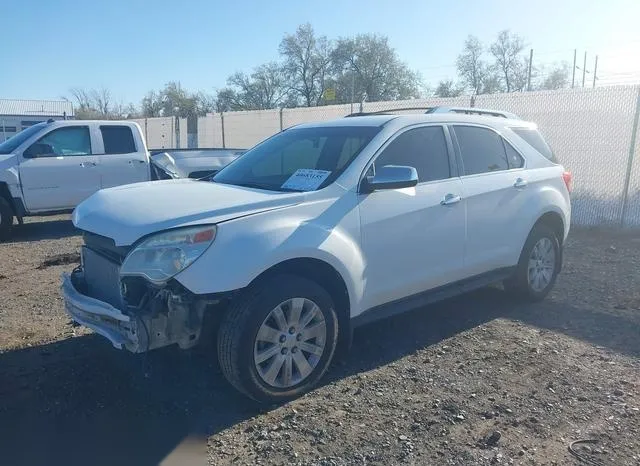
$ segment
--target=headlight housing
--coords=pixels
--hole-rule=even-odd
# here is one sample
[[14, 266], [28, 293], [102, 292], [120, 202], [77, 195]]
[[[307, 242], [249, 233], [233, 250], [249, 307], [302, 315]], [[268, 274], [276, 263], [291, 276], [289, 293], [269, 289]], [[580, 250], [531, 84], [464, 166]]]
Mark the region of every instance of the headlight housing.
[[153, 235], [144, 240], [131, 251], [125, 259], [120, 271], [120, 276], [140, 276], [157, 285], [161, 285], [186, 268], [202, 255], [213, 242], [215, 238], [217, 230], [215, 225], [200, 226], [183, 228], [167, 231]]

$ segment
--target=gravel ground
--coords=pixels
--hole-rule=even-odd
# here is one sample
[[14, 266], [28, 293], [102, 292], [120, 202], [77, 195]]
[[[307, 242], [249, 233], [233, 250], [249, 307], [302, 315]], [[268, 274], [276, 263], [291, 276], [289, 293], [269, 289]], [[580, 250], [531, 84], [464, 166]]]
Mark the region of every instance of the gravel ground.
[[[60, 272], [73, 268], [80, 242], [66, 216], [32, 220], [20, 229], [13, 242], [0, 244], [0, 465], [295, 464], [308, 465], [395, 464], [537, 464], [640, 465], [640, 234], [573, 230], [567, 245], [564, 269], [551, 296], [541, 304], [524, 305], [511, 302], [500, 290], [490, 288], [361, 328], [356, 334], [352, 352], [333, 366], [321, 388], [284, 406], [259, 407], [237, 394], [224, 381], [216, 365], [216, 355], [165, 349], [140, 356], [116, 351], [101, 337], [71, 326], [63, 311], [58, 289]], [[573, 447], [587, 462], [582, 463], [567, 450], [575, 440], [592, 440]]]

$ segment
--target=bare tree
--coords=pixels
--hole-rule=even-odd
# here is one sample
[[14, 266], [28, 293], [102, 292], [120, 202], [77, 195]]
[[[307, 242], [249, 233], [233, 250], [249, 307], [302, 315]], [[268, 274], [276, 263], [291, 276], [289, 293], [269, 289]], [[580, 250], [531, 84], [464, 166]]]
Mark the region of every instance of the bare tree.
[[141, 110], [144, 117], [157, 117], [162, 116], [163, 103], [162, 98], [162, 92], [150, 91], [145, 96], [142, 100], [141, 105]]
[[298, 27], [294, 35], [285, 35], [279, 46], [280, 53], [284, 58], [284, 70], [287, 74], [291, 88], [303, 101], [306, 106], [318, 105], [322, 99], [325, 87], [325, 81], [328, 74], [331, 55], [330, 43], [325, 36], [316, 37], [312, 26], [308, 23]]
[[271, 62], [255, 68], [251, 75], [247, 75], [241, 72], [237, 72], [228, 79], [228, 85], [234, 89], [235, 93], [226, 92], [226, 97], [231, 98], [226, 102], [233, 103], [235, 109], [244, 110], [269, 109], [278, 107], [289, 102], [290, 96], [289, 89], [282, 66], [274, 62]]
[[472, 90], [474, 94], [484, 93], [483, 84], [489, 73], [488, 64], [482, 59], [483, 51], [483, 46], [475, 36], [469, 35], [465, 42], [463, 51], [458, 57], [456, 63], [459, 75], [468, 87]]
[[134, 116], [138, 113], [133, 104], [126, 105], [121, 102], [116, 102], [112, 97], [110, 90], [106, 88], [94, 89], [70, 88], [71, 99], [66, 99], [74, 101], [76, 105], [75, 112], [76, 119], [120, 119]]
[[[409, 69], [407, 65], [398, 58], [397, 53], [389, 44], [388, 37], [375, 34], [365, 34], [350, 38], [343, 38], [338, 40], [332, 54], [333, 69], [338, 90], [342, 93], [342, 101], [349, 101], [349, 94], [353, 93], [356, 100], [378, 101], [383, 100], [393, 100], [415, 98], [420, 96], [421, 81], [419, 74]], [[346, 94], [350, 88], [352, 93]]]
[[452, 80], [443, 80], [445, 81], [440, 81], [434, 92], [434, 96], [447, 98], [460, 96], [464, 92], [464, 87], [457, 84]]
[[569, 65], [565, 62], [554, 66], [552, 70], [547, 74], [546, 78], [542, 82], [539, 87], [544, 90], [554, 90], [563, 88], [568, 87], [569, 81]]
[[103, 117], [107, 117], [112, 114], [112, 101], [111, 92], [107, 89], [103, 87], [99, 89], [95, 89], [91, 91], [91, 100], [93, 104], [94, 109]]
[[504, 30], [499, 33], [495, 42], [490, 46], [489, 50], [495, 60], [495, 65], [499, 72], [506, 92], [511, 92], [517, 90], [524, 90], [527, 82], [527, 63], [526, 58], [522, 55], [525, 45], [524, 40], [519, 36], [510, 32], [509, 30]]
[[76, 106], [76, 110], [85, 111], [91, 110], [92, 106], [92, 92], [85, 89], [76, 87], [69, 90], [73, 100], [75, 100]]

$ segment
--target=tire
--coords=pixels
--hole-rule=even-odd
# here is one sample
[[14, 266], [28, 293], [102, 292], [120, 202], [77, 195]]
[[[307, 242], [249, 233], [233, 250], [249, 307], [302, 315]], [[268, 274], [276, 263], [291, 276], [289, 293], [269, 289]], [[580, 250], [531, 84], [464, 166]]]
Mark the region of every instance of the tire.
[[[226, 379], [238, 390], [249, 397], [260, 402], [279, 403], [299, 396], [313, 388], [326, 372], [333, 358], [338, 338], [338, 321], [333, 301], [327, 291], [313, 281], [291, 275], [282, 274], [273, 277], [247, 289], [245, 293], [232, 302], [221, 322], [217, 339], [218, 357], [221, 369]], [[310, 335], [321, 335], [313, 338], [306, 338]], [[301, 364], [301, 358], [305, 358], [306, 364]], [[320, 334], [324, 322], [324, 335]], [[310, 347], [315, 353], [306, 352]], [[278, 308], [282, 311], [282, 316], [277, 312]], [[324, 341], [320, 355], [318, 351]], [[277, 316], [285, 319], [276, 321]], [[308, 323], [303, 322], [313, 316]], [[265, 359], [270, 353], [274, 356]], [[298, 327], [288, 325], [297, 323]], [[259, 331], [263, 338], [258, 338]]]
[[0, 197], [0, 240], [6, 239], [10, 237], [14, 218], [14, 215], [12, 207], [4, 197]]
[[[559, 239], [553, 230], [544, 225], [535, 225], [525, 243], [514, 275], [503, 283], [505, 290], [516, 297], [533, 302], [541, 301], [546, 297], [553, 287], [561, 267], [562, 259], [562, 249]], [[553, 258], [538, 254], [534, 255], [534, 249], [538, 245], [544, 253], [550, 248], [553, 252]], [[541, 274], [540, 270], [548, 271]], [[537, 282], [535, 277], [540, 278]]]

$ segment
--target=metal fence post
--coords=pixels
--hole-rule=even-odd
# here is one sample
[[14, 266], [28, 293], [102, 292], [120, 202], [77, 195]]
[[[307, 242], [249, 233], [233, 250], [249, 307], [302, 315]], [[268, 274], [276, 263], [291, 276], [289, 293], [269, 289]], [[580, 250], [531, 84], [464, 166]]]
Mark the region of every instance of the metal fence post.
[[145, 129], [144, 133], [145, 139], [145, 143], [147, 146], [147, 148], [149, 144], [148, 139], [148, 120], [146, 117], [144, 120], [144, 129]]
[[283, 110], [285, 110], [281, 107], [279, 110], [279, 119], [280, 131], [283, 131]]
[[224, 117], [224, 112], [221, 112], [220, 115], [221, 119], [221, 123], [222, 141], [222, 147], [225, 148], [226, 148], [225, 140], [225, 136]]
[[630, 186], [630, 182], [635, 152], [635, 148], [638, 129], [638, 125], [640, 117], [640, 87], [639, 85], [636, 101], [635, 111], [630, 143], [628, 159], [624, 185], [621, 218], [620, 223], [621, 227], [624, 227], [628, 206], [629, 190]]

